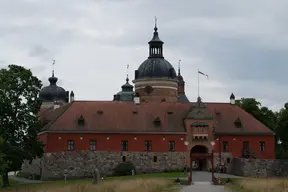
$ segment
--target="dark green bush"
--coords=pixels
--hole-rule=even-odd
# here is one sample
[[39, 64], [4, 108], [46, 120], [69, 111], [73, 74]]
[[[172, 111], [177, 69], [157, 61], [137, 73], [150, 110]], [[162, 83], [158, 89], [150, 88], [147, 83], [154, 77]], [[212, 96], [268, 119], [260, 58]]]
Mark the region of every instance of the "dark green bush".
[[114, 170], [113, 175], [116, 176], [121, 176], [132, 175], [132, 170], [134, 170], [134, 174], [136, 174], [135, 167], [133, 164], [134, 163], [129, 162], [126, 162], [118, 164]]

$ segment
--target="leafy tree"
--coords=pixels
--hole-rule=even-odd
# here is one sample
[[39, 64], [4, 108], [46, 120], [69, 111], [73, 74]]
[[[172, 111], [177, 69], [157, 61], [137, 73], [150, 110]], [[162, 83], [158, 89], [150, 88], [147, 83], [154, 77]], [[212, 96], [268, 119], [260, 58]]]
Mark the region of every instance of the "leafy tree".
[[[8, 163], [10, 162], [7, 162], [4, 158], [4, 154], [0, 153], [0, 175], [3, 174], [8, 167]], [[2, 147], [4, 142], [3, 138], [0, 137], [0, 149]]]
[[249, 113], [255, 118], [261, 122], [266, 126], [272, 130], [274, 130], [276, 129], [278, 124], [277, 113], [276, 113], [264, 106], [261, 106], [261, 103], [254, 98], [242, 98], [241, 100], [237, 100], [235, 104], [239, 106], [247, 112]]
[[4, 155], [5, 162], [10, 162], [8, 167], [1, 173], [3, 182], [3, 187], [9, 186], [8, 172], [12, 171], [16, 171], [20, 169], [24, 159], [31, 160], [36, 157], [41, 157], [43, 153], [43, 145], [37, 138], [37, 134], [40, 132], [41, 124], [36, 116], [40, 109], [41, 103], [38, 97], [38, 95], [42, 85], [40, 80], [33, 75], [31, 71], [21, 66], [13, 65], [9, 65], [7, 69], [1, 69], [0, 72], [0, 135], [3, 139], [3, 144], [0, 149], [0, 153]]
[[286, 103], [282, 109], [279, 112], [278, 118], [279, 124], [276, 130], [276, 134], [277, 136], [282, 142], [280, 146], [277, 151], [279, 157], [280, 156], [282, 158], [287, 158], [288, 160], [288, 103]]

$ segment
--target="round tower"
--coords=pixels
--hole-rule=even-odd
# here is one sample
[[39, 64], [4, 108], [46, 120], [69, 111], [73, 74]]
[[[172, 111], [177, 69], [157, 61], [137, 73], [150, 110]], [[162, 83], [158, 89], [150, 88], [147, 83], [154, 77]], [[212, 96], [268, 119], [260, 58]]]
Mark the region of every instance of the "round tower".
[[176, 73], [173, 67], [168, 61], [164, 59], [163, 52], [163, 46], [164, 42], [159, 39], [158, 30], [156, 22], [155, 23], [154, 34], [152, 40], [148, 42], [149, 46], [149, 56], [139, 67], [135, 72], [135, 79], [132, 81], [135, 85], [135, 93], [139, 94], [141, 102], [177, 102], [177, 98], [178, 82]]

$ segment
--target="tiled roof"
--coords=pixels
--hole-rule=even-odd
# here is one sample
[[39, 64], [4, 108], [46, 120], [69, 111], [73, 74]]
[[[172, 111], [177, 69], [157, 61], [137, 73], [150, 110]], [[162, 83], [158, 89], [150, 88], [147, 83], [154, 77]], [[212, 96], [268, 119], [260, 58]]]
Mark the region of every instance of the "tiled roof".
[[[72, 131], [111, 132], [181, 132], [185, 132], [184, 121], [185, 118], [194, 103], [170, 103], [166, 102], [158, 103], [141, 103], [140, 105], [136, 105], [132, 102], [110, 101], [75, 101], [46, 114], [47, 118], [51, 121], [43, 129], [47, 131]], [[205, 103], [208, 110], [216, 121], [215, 132], [228, 133], [246, 133], [273, 134], [270, 130], [252, 116], [239, 107], [228, 103]], [[238, 116], [241, 121], [242, 127], [238, 128], [234, 123]], [[79, 125], [78, 120], [81, 115], [84, 117], [84, 124]], [[155, 121], [158, 117], [161, 122], [161, 126], [156, 126]]]

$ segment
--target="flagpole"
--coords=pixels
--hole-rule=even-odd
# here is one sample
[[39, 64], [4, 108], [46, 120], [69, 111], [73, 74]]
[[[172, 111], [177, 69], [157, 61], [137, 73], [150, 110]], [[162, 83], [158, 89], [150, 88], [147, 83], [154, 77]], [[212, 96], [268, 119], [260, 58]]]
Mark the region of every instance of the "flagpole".
[[199, 96], [199, 68], [197, 74], [198, 72], [198, 98]]

